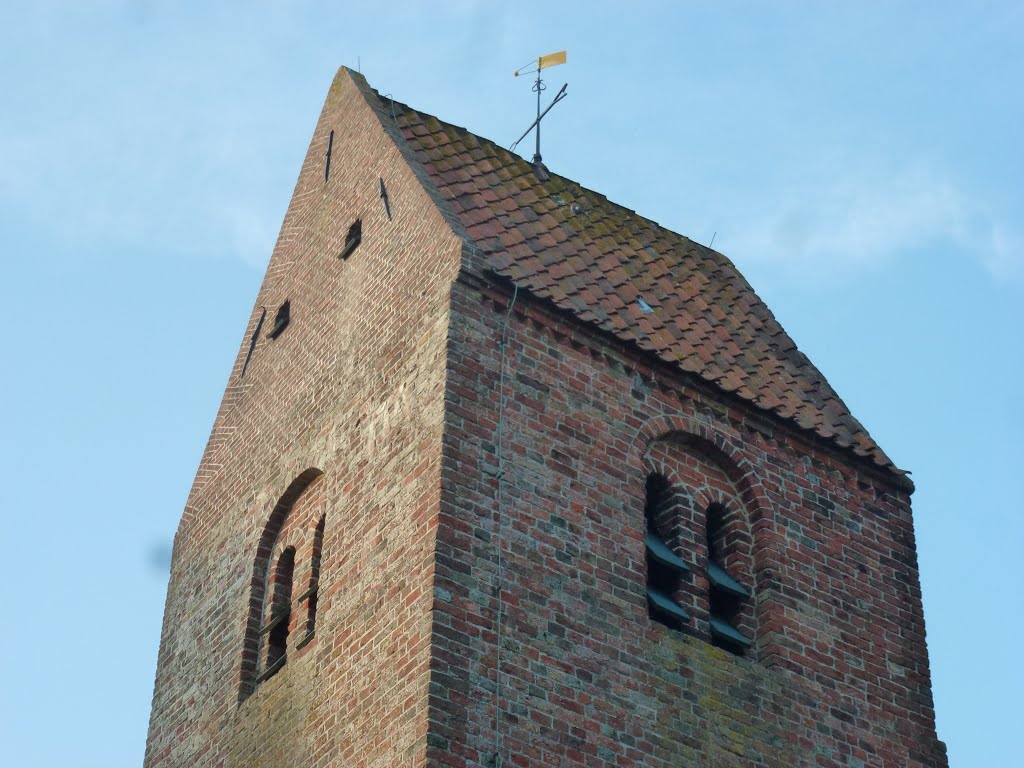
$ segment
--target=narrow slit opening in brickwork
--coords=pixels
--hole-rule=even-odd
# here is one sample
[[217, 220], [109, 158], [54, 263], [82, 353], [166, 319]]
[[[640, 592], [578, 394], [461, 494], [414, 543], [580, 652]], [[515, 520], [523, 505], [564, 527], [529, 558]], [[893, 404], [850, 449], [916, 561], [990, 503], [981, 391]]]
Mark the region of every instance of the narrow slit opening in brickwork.
[[289, 547], [282, 553], [274, 570], [273, 577], [274, 582], [270, 607], [270, 619], [268, 623], [266, 669], [262, 679], [265, 679], [285, 665], [287, 657], [287, 646], [291, 621], [291, 605], [295, 555], [295, 548]]
[[737, 620], [746, 602], [750, 597], [750, 591], [739, 582], [727, 569], [728, 536], [724, 508], [716, 504], [708, 508], [706, 518], [708, 565], [710, 629], [713, 644], [740, 656], [752, 645], [752, 641], [737, 629]]
[[392, 218], [389, 196], [384, 182], [383, 177], [379, 177], [379, 194], [386, 216], [390, 222]]
[[310, 641], [315, 633], [316, 623], [316, 616], [318, 608], [320, 565], [326, 517], [322, 515], [314, 532], [311, 556], [310, 585], [306, 595], [306, 633], [301, 643], [303, 645]]
[[266, 309], [263, 308], [256, 326], [251, 337], [243, 368], [240, 375], [244, 376], [254, 353], [266, 316]]
[[286, 300], [279, 308], [275, 317], [274, 323], [269, 335], [270, 338], [276, 338], [280, 335], [290, 322], [290, 300]]
[[350, 227], [347, 234], [344, 246], [340, 254], [339, 258], [346, 260], [361, 242], [361, 220], [357, 219]]
[[325, 164], [324, 175], [325, 183], [329, 180], [329, 176], [331, 163], [334, 134], [334, 130], [332, 129], [329, 134], [327, 147], [325, 157]]
[[656, 473], [648, 475], [646, 486], [645, 513], [646, 532], [645, 537], [647, 586], [647, 597], [650, 618], [676, 629], [689, 621], [689, 615], [678, 603], [675, 596], [680, 588], [682, 575], [688, 571], [688, 566], [671, 548], [667, 535], [672, 494], [670, 485], [664, 477]]

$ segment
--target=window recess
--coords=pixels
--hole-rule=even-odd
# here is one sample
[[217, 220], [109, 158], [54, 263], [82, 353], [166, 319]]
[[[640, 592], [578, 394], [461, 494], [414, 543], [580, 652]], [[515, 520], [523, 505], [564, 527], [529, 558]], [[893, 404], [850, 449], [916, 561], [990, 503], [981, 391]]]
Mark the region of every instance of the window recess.
[[290, 322], [290, 300], [286, 300], [279, 308], [275, 317], [274, 323], [268, 336], [273, 339], [277, 338], [284, 330]]
[[713, 589], [719, 590], [736, 598], [745, 599], [749, 598], [750, 592], [738, 582], [734, 579], [720, 566], [715, 561], [710, 561], [708, 568], [708, 575], [712, 590]]
[[273, 616], [260, 631], [261, 636], [270, 635], [268, 640], [269, 650], [267, 657], [267, 665], [263, 672], [257, 676], [255, 683], [260, 683], [270, 678], [283, 667], [286, 662], [285, 646], [287, 641], [288, 625], [290, 618], [290, 611]]
[[751, 647], [752, 641], [723, 619], [713, 614], [710, 618], [710, 627], [712, 638], [717, 642], [714, 644], [723, 646], [728, 650], [735, 652], [745, 650]]
[[645, 541], [648, 557], [652, 559], [660, 565], [665, 567], [678, 573], [683, 573], [689, 570], [688, 566], [670, 549], [668, 545], [657, 536], [654, 532], [648, 531]]
[[690, 618], [689, 614], [673, 599], [655, 587], [647, 586], [647, 598], [652, 618], [668, 625], [673, 626], [688, 622]]
[[306, 603], [308, 616], [306, 634], [296, 643], [296, 649], [301, 649], [313, 640], [315, 635], [314, 624], [318, 601], [318, 588], [312, 585], [304, 594], [300, 596], [298, 602], [302, 603]]
[[305, 635], [296, 645], [297, 650], [311, 642], [315, 634], [318, 605], [320, 571], [326, 516], [321, 516], [314, 531], [310, 563], [310, 586], [298, 599], [299, 603], [306, 603], [306, 624]]
[[260, 631], [260, 635], [265, 635], [273, 631], [284, 620], [288, 618], [288, 613], [280, 613], [269, 620]]
[[292, 584], [294, 570], [295, 548], [289, 547], [281, 554], [273, 575], [273, 590], [269, 608], [270, 617], [262, 629], [260, 634], [265, 638], [266, 646], [265, 668], [255, 681], [259, 683], [269, 678], [283, 667], [287, 661], [288, 641], [291, 620]]
[[659, 528], [670, 501], [670, 488], [668, 482], [661, 475], [653, 474], [648, 477], [645, 513], [647, 529], [645, 537], [647, 576], [646, 592], [650, 618], [674, 628], [689, 622], [690, 616], [675, 599], [675, 594], [680, 590], [682, 576], [689, 572], [688, 566], [671, 548], [660, 534]]
[[740, 656], [752, 646], [752, 640], [737, 629], [736, 622], [744, 605], [751, 596], [751, 592], [727, 572], [724, 562], [725, 548], [728, 540], [723, 521], [725, 511], [714, 504], [707, 512], [707, 542], [708, 560], [707, 573], [710, 589], [709, 599], [710, 631], [713, 644]]
[[361, 242], [361, 220], [357, 219], [350, 227], [347, 234], [345, 243], [339, 257], [343, 260], [347, 259]]

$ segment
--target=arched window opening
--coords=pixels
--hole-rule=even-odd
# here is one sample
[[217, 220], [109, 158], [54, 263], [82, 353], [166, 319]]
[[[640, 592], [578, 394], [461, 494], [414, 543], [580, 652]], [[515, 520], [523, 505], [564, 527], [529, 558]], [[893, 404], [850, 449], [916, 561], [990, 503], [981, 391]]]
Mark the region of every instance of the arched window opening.
[[678, 603], [676, 596], [680, 589], [682, 577], [689, 571], [688, 567], [669, 546], [667, 534], [671, 509], [671, 488], [665, 477], [653, 472], [647, 477], [645, 509], [646, 533], [645, 537], [646, 553], [647, 595], [650, 618], [674, 628], [689, 622], [689, 615]]
[[325, 528], [326, 516], [321, 516], [314, 532], [311, 554], [310, 567], [310, 585], [303, 597], [306, 603], [306, 634], [297, 647], [301, 647], [311, 641], [315, 632], [318, 603], [320, 568], [321, 555]]
[[300, 647], [289, 635], [293, 627], [292, 621], [293, 587], [296, 552], [291, 543], [301, 540], [297, 533], [322, 514], [319, 506], [323, 501], [317, 480], [324, 474], [318, 468], [307, 468], [292, 481], [274, 506], [256, 546], [240, 667], [239, 703], [243, 702], [256, 690], [258, 685], [283, 666], [286, 652]]
[[750, 591], [729, 573], [727, 568], [729, 543], [725, 521], [725, 508], [715, 503], [708, 508], [706, 518], [708, 564], [710, 631], [713, 644], [740, 656], [752, 645], [752, 641], [737, 628], [739, 615], [751, 595]]
[[266, 680], [283, 667], [287, 659], [287, 644], [291, 621], [291, 609], [292, 587], [294, 572], [295, 550], [292, 546], [283, 551], [279, 558], [273, 574], [272, 597], [268, 606], [266, 622], [263, 629], [263, 634], [267, 635], [267, 646], [264, 672], [259, 676], [259, 681]]

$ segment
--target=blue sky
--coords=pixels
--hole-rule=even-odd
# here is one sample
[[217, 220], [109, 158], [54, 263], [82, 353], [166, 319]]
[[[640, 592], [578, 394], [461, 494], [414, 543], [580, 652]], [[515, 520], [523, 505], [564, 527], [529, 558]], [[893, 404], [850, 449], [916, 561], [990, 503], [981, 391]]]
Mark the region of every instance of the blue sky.
[[9, 765], [117, 768], [141, 764], [161, 622], [169, 546], [327, 87], [338, 65], [357, 66], [381, 92], [508, 146], [532, 120], [530, 84], [511, 73], [535, 55], [568, 48], [569, 64], [550, 72], [551, 92], [567, 80], [569, 96], [545, 122], [543, 155], [550, 168], [701, 242], [711, 240], [734, 261], [895, 462], [914, 471], [916, 525], [939, 730], [955, 767], [1014, 765], [1024, 680], [1011, 640], [1024, 635], [1017, 567], [1024, 538], [1021, 468], [1024, 265], [1024, 98], [1024, 5], [1009, 2], [913, 3], [586, 3], [281, 3], [89, 2], [0, 4], [0, 294], [6, 322], [2, 462], [7, 498], [2, 541], [7, 558], [0, 598], [0, 739]]

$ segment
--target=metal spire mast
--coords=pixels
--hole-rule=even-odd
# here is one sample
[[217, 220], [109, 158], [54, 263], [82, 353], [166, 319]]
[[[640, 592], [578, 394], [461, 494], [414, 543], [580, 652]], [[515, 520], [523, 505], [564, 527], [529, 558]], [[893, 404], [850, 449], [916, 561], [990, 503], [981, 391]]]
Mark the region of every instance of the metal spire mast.
[[546, 109], [541, 112], [541, 92], [547, 89], [541, 77], [541, 70], [566, 63], [566, 51], [558, 52], [539, 57], [536, 61], [526, 65], [513, 74], [517, 76], [533, 73], [527, 67], [535, 65], [537, 77], [532, 89], [537, 95], [537, 116], [535, 120], [516, 142], [511, 145], [510, 150], [514, 150], [517, 145], [528, 135], [530, 131], [536, 128], [536, 145], [535, 154], [532, 161], [534, 165], [542, 165], [542, 159], [540, 145], [540, 124], [542, 119], [554, 105], [566, 97], [567, 83], [563, 85], [556, 96]]

